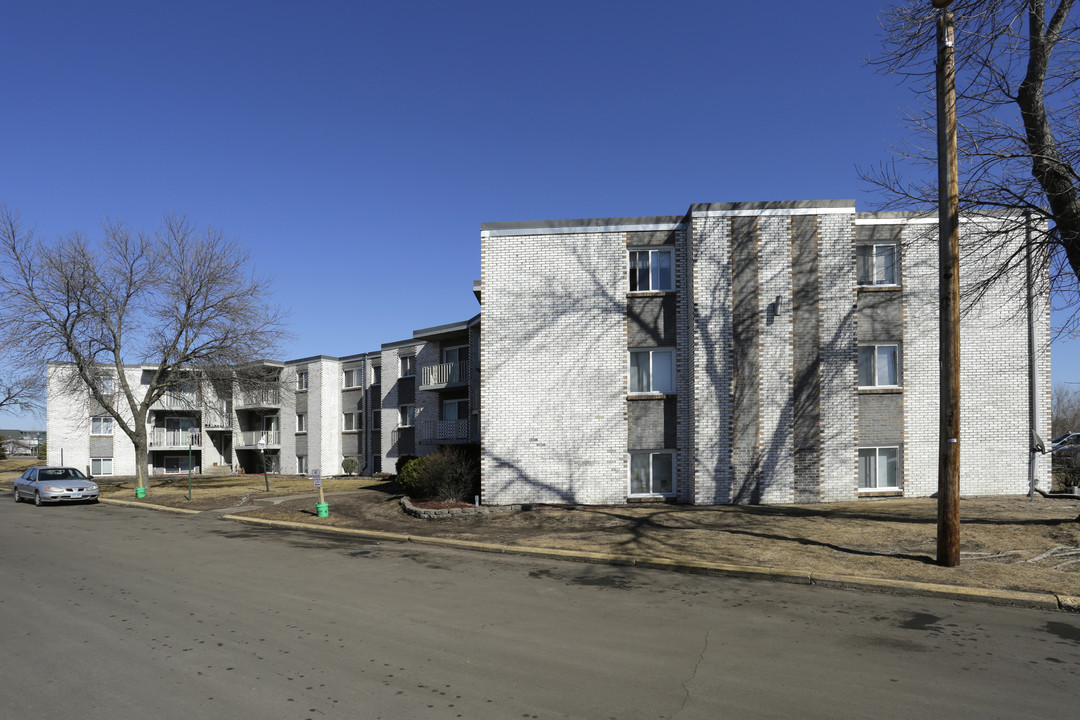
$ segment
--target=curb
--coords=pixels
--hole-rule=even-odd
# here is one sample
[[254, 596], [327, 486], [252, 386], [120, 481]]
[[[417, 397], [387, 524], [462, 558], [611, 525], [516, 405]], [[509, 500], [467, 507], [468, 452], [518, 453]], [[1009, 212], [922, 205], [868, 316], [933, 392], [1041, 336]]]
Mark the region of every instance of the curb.
[[629, 556], [583, 551], [503, 545], [473, 541], [336, 527], [289, 521], [272, 520], [225, 514], [221, 519], [271, 527], [445, 547], [475, 551], [618, 566], [627, 566], [711, 576], [766, 580], [838, 589], [880, 592], [909, 596], [944, 598], [995, 605], [1080, 613], [1080, 597], [1060, 594], [987, 589], [919, 582], [812, 573], [781, 569], [674, 560], [641, 556]]
[[182, 508], [178, 508], [142, 502], [122, 500], [110, 498], [99, 498], [99, 502], [114, 505], [147, 509], [179, 514], [192, 515], [200, 514], [205, 511], [200, 511]]

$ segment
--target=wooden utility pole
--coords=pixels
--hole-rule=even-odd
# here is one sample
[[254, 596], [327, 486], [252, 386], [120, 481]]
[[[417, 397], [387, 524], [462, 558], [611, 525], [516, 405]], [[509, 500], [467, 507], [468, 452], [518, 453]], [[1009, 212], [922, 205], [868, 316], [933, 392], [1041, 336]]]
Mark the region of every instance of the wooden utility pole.
[[951, 0], [933, 0], [933, 5], [942, 9], [938, 20], [937, 91], [937, 117], [939, 187], [940, 397], [938, 505], [937, 561], [940, 566], [955, 567], [959, 562], [960, 398], [959, 232], [958, 166], [957, 155], [954, 45], [953, 15], [945, 9]]

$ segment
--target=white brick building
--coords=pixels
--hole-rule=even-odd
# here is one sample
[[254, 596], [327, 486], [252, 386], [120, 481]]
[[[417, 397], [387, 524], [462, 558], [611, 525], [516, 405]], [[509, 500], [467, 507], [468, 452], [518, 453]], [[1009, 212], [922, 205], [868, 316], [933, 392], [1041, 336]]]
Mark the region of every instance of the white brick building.
[[[262, 365], [279, 384], [271, 390], [243, 393], [225, 383], [180, 383], [149, 416], [151, 474], [187, 472], [189, 444], [195, 472], [270, 472], [338, 474], [344, 458], [355, 457], [363, 474], [389, 470], [401, 456], [429, 454], [446, 445], [477, 445], [481, 454], [483, 503], [531, 502], [606, 504], [659, 500], [687, 503], [807, 503], [886, 495], [927, 496], [936, 492], [938, 439], [938, 309], [936, 223], [912, 215], [856, 213], [853, 201], [700, 204], [677, 216], [484, 224], [481, 233], [481, 313], [470, 320], [417, 330], [411, 338], [348, 357], [319, 356]], [[1038, 352], [1029, 359], [1024, 277], [1008, 277], [992, 287], [962, 318], [961, 494], [974, 495], [1026, 493], [1029, 456], [1029, 376], [1036, 375], [1037, 430], [1047, 435], [1050, 401], [1049, 308], [1040, 298], [1033, 328]], [[133, 447], [85, 392], [70, 392], [61, 380], [70, 367], [49, 366], [49, 463], [88, 467], [94, 475], [131, 475], [136, 471]], [[965, 255], [960, 276], [972, 282], [998, 258], [979, 253]], [[1035, 475], [1049, 489], [1049, 461], [1039, 457]], [[140, 385], [147, 368], [126, 368], [128, 383]], [[975, 227], [966, 223], [960, 234], [970, 242]]]
[[[911, 215], [856, 213], [853, 200], [816, 202], [694, 205], [682, 216], [484, 224], [482, 228], [482, 402], [483, 500], [490, 503], [531, 502], [613, 503], [664, 498], [686, 503], [802, 503], [887, 495], [926, 496], [936, 492], [938, 437], [937, 257], [936, 226]], [[1049, 427], [1049, 308], [1039, 300], [1034, 330], [1039, 351], [1030, 363], [1023, 276], [997, 284], [962, 318], [962, 494], [1023, 494], [1029, 485], [1029, 372], [1037, 373], [1038, 429]], [[976, 279], [994, 258], [962, 264], [962, 278]], [[1040, 458], [1036, 472], [1048, 489], [1049, 462]]]

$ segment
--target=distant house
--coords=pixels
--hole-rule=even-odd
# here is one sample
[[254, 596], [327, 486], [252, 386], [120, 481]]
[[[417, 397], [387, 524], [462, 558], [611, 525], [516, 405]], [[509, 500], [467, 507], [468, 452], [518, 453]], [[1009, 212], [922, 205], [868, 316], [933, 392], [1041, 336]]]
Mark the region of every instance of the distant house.
[[37, 454], [40, 444], [45, 441], [45, 433], [41, 431], [7, 430], [0, 430], [0, 434], [4, 439], [1, 443], [6, 454], [11, 457], [22, 456], [33, 456]]

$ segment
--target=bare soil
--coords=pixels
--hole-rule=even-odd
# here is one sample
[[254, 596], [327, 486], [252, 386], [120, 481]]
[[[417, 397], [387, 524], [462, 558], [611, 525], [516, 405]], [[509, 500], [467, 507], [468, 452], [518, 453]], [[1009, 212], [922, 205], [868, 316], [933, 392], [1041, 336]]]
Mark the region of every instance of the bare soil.
[[[936, 566], [936, 499], [875, 499], [813, 505], [698, 507], [666, 504], [637, 506], [570, 506], [538, 505], [522, 512], [456, 516], [428, 521], [405, 514], [400, 508], [401, 488], [391, 481], [354, 477], [323, 478], [323, 489], [331, 510], [329, 518], [316, 517], [316, 492], [309, 477], [269, 476], [271, 491], [267, 493], [262, 475], [193, 479], [192, 500], [187, 500], [187, 477], [153, 478], [144, 502], [200, 510], [237, 508], [247, 516], [306, 523], [319, 526], [363, 529], [501, 544], [711, 562], [813, 573], [942, 583], [974, 587], [1080, 595], [1080, 500], [1017, 497], [965, 498], [961, 501], [961, 565], [955, 569]], [[133, 478], [100, 479], [104, 496], [135, 500]]]

